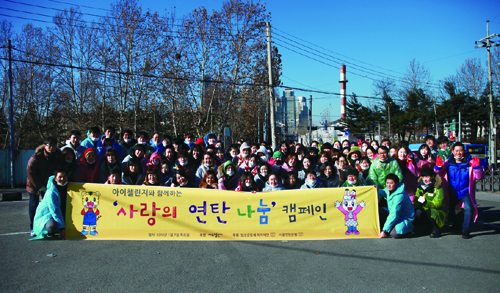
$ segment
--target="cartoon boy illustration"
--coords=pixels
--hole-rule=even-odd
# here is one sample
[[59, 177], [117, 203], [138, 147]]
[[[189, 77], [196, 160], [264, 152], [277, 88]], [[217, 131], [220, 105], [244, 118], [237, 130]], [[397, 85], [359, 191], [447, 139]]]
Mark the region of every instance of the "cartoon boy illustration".
[[345, 189], [344, 198], [342, 202], [336, 201], [335, 206], [338, 210], [344, 214], [345, 225], [347, 226], [347, 231], [344, 233], [347, 235], [356, 234], [354, 235], [359, 235], [360, 233], [357, 228], [358, 224], [357, 219], [357, 215], [365, 206], [365, 202], [361, 201], [358, 205], [356, 198], [356, 193], [355, 189], [350, 192], [349, 193], [349, 189]]
[[82, 195], [83, 204], [84, 208], [81, 211], [81, 215], [83, 215], [83, 226], [81, 234], [83, 235], [87, 235], [89, 234], [94, 236], [98, 234], [96, 230], [96, 226], [98, 217], [100, 213], [97, 207], [98, 206], [100, 193], [98, 192], [83, 192]]

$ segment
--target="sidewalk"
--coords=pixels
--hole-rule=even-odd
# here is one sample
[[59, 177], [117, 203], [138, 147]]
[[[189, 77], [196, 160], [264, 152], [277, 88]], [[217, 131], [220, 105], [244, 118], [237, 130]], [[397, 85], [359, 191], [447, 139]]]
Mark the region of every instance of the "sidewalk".
[[18, 187], [20, 188], [0, 188], [0, 201], [13, 201], [24, 200], [29, 199], [28, 193], [26, 192], [25, 188], [24, 188]]

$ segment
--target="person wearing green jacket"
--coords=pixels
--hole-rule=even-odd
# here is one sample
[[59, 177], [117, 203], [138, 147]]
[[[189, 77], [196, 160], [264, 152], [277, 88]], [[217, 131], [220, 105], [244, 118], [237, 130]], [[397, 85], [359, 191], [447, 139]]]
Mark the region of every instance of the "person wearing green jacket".
[[401, 170], [396, 160], [388, 156], [388, 150], [385, 146], [378, 147], [378, 157], [375, 159], [370, 167], [368, 176], [376, 185], [380, 189], [384, 189], [386, 186], [386, 176], [391, 173], [396, 175], [399, 179], [400, 182], [403, 179]]
[[404, 189], [404, 184], [401, 183], [397, 175], [391, 173], [386, 176], [386, 188], [382, 190], [379, 190], [379, 197], [383, 197], [387, 199], [388, 215], [386, 220], [383, 226], [383, 230], [380, 234], [380, 238], [388, 238], [392, 233], [396, 239], [409, 237], [413, 230], [414, 208], [409, 197]]
[[438, 148], [437, 151], [437, 157], [441, 157], [445, 162], [448, 159], [451, 154], [451, 150], [449, 146], [449, 141], [447, 137], [445, 136], [440, 136], [437, 141]]
[[49, 177], [47, 184], [47, 189], [41, 202], [37, 207], [33, 223], [33, 231], [34, 235], [33, 240], [54, 236], [55, 234], [59, 233], [61, 238], [64, 238], [65, 220], [65, 209], [67, 193], [67, 175], [64, 170], [57, 170], [54, 175]]
[[432, 227], [430, 235], [431, 238], [435, 238], [440, 237], [442, 228], [444, 227], [447, 216], [447, 208], [444, 203], [444, 194], [443, 189], [441, 186], [442, 181], [440, 176], [434, 173], [433, 169], [429, 167], [424, 167], [421, 171], [415, 196], [415, 201], [414, 205], [418, 222], [426, 224], [430, 223]]

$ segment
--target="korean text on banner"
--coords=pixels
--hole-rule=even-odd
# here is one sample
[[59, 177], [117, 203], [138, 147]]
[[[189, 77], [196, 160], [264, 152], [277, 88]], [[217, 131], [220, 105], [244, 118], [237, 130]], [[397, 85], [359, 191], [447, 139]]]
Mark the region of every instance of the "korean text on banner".
[[378, 204], [376, 188], [372, 186], [351, 188], [326, 188], [303, 190], [289, 190], [272, 192], [250, 193], [207, 189], [95, 184], [78, 184], [70, 183], [68, 190], [66, 234], [67, 239], [82, 239], [105, 240], [119, 239], [126, 240], [300, 240], [358, 238], [375, 238], [379, 236]]

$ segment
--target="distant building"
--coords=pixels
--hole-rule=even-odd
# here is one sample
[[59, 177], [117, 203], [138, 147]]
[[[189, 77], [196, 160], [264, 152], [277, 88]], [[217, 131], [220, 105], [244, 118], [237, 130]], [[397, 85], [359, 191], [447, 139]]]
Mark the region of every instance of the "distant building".
[[309, 110], [307, 106], [307, 99], [303, 96], [299, 96], [298, 99], [298, 103], [297, 108], [298, 112], [297, 127], [297, 132], [300, 136], [308, 132], [308, 112]]
[[277, 134], [282, 138], [296, 140], [299, 135], [307, 132], [308, 122], [308, 115], [307, 98], [300, 96], [296, 97], [292, 89], [285, 89], [281, 97], [278, 97], [276, 103], [276, 120]]
[[276, 126], [278, 129], [278, 134], [283, 138], [291, 139], [295, 139], [297, 125], [296, 116], [297, 118], [296, 103], [296, 99], [293, 90], [289, 89], [285, 89], [282, 96], [277, 99], [276, 104]]

